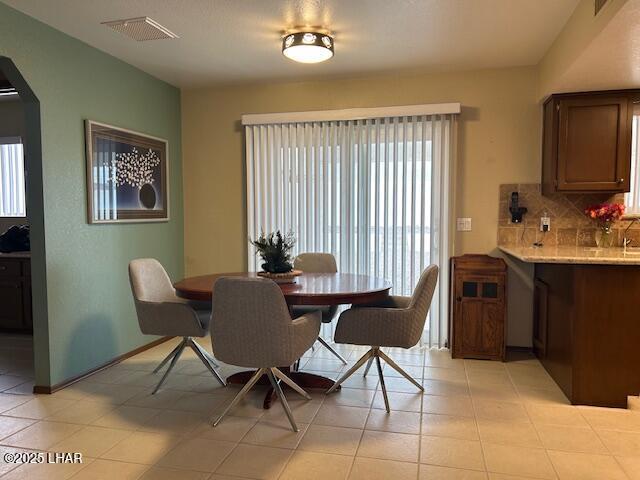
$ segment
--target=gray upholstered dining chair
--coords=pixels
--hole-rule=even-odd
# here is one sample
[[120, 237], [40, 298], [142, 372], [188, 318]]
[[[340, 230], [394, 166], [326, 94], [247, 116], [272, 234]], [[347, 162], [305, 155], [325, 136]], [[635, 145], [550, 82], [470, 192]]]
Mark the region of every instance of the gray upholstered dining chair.
[[[337, 266], [335, 258], [331, 253], [300, 253], [294, 260], [294, 269], [309, 273], [337, 273]], [[291, 311], [294, 316], [302, 315], [312, 311], [319, 310], [322, 315], [322, 323], [330, 323], [334, 320], [338, 308], [337, 305], [323, 306], [302, 305], [300, 306], [292, 306]], [[345, 358], [338, 352], [326, 341], [320, 336], [316, 339], [344, 364], [348, 364]]]
[[218, 359], [228, 364], [258, 369], [217, 419], [213, 420], [213, 426], [217, 426], [224, 417], [246, 394], [265, 373], [280, 400], [293, 429], [297, 432], [298, 428], [280, 385], [280, 380], [305, 398], [312, 399], [307, 393], [277, 367], [290, 366], [308, 350], [317, 338], [320, 326], [320, 312], [312, 312], [292, 320], [282, 291], [276, 283], [268, 279], [223, 277], [216, 281], [213, 288], [212, 300], [211, 335], [213, 348]]
[[420, 390], [424, 392], [424, 387], [399, 366], [381, 350], [381, 347], [391, 347], [410, 348], [419, 343], [438, 279], [438, 267], [432, 264], [422, 273], [411, 297], [389, 296], [382, 304], [355, 306], [340, 315], [334, 337], [337, 343], [372, 346], [326, 393], [331, 393], [366, 362], [375, 360], [378, 372], [386, 410], [390, 412], [389, 404], [380, 361], [381, 357], [390, 366], [412, 383]]
[[207, 335], [210, 317], [210, 310], [197, 310], [195, 304], [177, 296], [169, 277], [161, 264], [155, 259], [149, 258], [133, 259], [129, 264], [129, 277], [140, 329], [143, 334], [182, 337], [182, 341], [175, 348], [158, 366], [153, 373], [157, 373], [170, 360], [169, 366], [152, 393], [156, 393], [165, 381], [186, 347], [189, 346], [208, 369], [222, 385], [226, 385], [225, 381], [214, 368], [218, 366], [212, 356], [191, 337], [203, 337]]

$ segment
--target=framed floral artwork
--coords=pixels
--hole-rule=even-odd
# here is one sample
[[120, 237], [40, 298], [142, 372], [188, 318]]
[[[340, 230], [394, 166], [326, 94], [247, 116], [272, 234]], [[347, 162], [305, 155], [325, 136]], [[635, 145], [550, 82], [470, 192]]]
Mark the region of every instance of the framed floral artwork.
[[92, 121], [86, 120], [86, 147], [88, 218], [89, 223], [159, 222], [169, 221], [168, 144], [166, 140]]

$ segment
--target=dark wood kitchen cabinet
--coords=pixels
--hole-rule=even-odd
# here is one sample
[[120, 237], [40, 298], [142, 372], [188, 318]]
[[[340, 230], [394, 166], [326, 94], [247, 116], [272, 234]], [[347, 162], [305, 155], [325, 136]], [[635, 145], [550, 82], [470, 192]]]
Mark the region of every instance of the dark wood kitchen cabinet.
[[632, 119], [635, 102], [640, 100], [640, 90], [594, 92], [562, 94], [554, 94], [545, 101], [543, 112], [542, 187], [543, 194], [562, 192], [620, 193], [629, 191], [630, 181], [632, 126]]
[[543, 366], [563, 391], [572, 404], [626, 408], [628, 395], [637, 396], [640, 391], [640, 374], [638, 368], [638, 346], [640, 342], [640, 323], [638, 313], [640, 309], [640, 269], [638, 265], [592, 264], [543, 264], [535, 264], [534, 349]]
[[30, 259], [26, 257], [19, 257], [0, 255], [0, 331], [13, 331], [32, 332]]
[[451, 259], [451, 280], [450, 293], [452, 302], [450, 325], [451, 350], [453, 358], [470, 358], [499, 360], [504, 361], [505, 355], [506, 323], [506, 264], [502, 259], [483, 255], [464, 255]]
[[532, 341], [534, 353], [540, 358], [544, 358], [546, 354], [548, 322], [548, 285], [537, 277], [534, 281], [534, 297], [533, 320], [533, 336]]

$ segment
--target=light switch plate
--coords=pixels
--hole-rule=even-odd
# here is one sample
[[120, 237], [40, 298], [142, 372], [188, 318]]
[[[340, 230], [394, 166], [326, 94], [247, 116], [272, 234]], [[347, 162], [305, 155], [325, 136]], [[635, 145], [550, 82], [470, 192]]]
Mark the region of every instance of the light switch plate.
[[457, 222], [456, 223], [457, 227], [457, 231], [471, 231], [472, 229], [472, 219], [470, 218], [457, 218]]

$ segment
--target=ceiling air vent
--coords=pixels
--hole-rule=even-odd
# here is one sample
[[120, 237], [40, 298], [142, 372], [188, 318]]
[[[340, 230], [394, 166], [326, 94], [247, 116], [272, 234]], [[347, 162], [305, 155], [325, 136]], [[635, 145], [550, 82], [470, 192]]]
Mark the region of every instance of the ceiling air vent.
[[607, 2], [609, 0], [595, 0], [595, 11], [594, 15], [597, 15]]
[[149, 17], [140, 17], [136, 18], [127, 19], [105, 22], [101, 23], [107, 26], [118, 32], [124, 34], [137, 41], [146, 41], [173, 38], [179, 38], [178, 36]]

